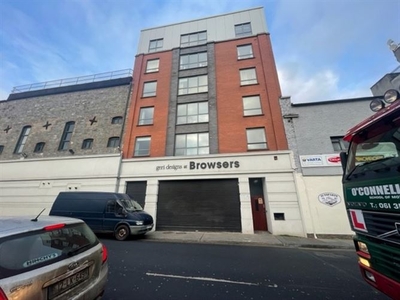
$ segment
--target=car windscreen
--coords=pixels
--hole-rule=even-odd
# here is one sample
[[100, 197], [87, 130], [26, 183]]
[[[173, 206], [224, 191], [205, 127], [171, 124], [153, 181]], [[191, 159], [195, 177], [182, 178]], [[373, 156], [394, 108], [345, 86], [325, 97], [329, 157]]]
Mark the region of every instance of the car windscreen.
[[0, 239], [0, 279], [9, 277], [46, 266], [64, 259], [78, 254], [98, 244], [97, 238], [88, 226], [84, 223], [79, 223], [70, 225], [57, 229], [33, 231], [21, 234], [14, 235]]
[[140, 204], [135, 201], [131, 199], [118, 199], [118, 202], [122, 204], [124, 208], [128, 211], [142, 211], [143, 209]]

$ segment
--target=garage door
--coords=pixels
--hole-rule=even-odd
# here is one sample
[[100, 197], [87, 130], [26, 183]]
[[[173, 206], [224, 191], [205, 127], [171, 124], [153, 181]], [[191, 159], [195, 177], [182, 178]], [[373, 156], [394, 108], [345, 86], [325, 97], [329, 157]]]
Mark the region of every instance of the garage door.
[[240, 206], [238, 182], [237, 179], [223, 179], [221, 180], [198, 180], [176, 181], [160, 181], [157, 208], [157, 230], [190, 231], [226, 231], [241, 232], [241, 225]]
[[143, 207], [144, 207], [145, 201], [147, 182], [145, 181], [138, 181], [136, 182], [127, 182], [126, 194], [127, 194], [133, 199], [137, 202]]

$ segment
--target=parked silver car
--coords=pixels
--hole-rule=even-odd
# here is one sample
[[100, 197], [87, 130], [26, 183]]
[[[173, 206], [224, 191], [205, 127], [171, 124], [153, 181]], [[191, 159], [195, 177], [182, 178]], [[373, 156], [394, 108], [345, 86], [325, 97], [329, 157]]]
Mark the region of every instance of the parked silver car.
[[28, 299], [32, 300], [91, 299], [100, 299], [104, 291], [108, 273], [107, 252], [105, 246], [101, 244], [93, 232], [82, 220], [63, 217], [41, 216], [36, 218], [20, 217], [0, 217], [0, 300]]

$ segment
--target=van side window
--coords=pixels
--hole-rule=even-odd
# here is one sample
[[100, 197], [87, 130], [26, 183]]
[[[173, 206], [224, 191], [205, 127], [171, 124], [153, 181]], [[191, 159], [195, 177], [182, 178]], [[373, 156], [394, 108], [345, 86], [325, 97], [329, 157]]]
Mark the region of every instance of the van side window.
[[109, 200], [107, 203], [106, 212], [111, 213], [115, 213], [115, 207], [116, 201], [114, 200]]

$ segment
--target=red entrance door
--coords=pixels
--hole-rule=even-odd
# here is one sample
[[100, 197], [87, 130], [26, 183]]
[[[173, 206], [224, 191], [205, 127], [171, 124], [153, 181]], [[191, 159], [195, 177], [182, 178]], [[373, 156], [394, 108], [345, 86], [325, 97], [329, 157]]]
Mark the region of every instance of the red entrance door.
[[265, 204], [264, 200], [262, 196], [252, 196], [251, 199], [252, 208], [253, 222], [254, 230], [257, 231], [267, 231], [267, 222], [266, 217]]

